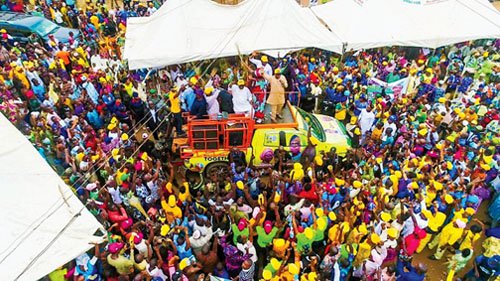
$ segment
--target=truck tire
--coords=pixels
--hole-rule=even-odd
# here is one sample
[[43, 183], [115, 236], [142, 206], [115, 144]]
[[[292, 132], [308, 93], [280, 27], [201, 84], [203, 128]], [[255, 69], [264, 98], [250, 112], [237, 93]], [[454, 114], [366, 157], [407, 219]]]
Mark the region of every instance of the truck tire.
[[215, 163], [210, 163], [204, 170], [204, 176], [209, 179], [211, 179], [214, 174], [216, 174], [219, 181], [223, 181], [227, 178], [226, 177], [230, 175], [229, 164], [228, 162], [213, 162]]
[[197, 184], [193, 187], [195, 188], [198, 188], [204, 184], [204, 179], [202, 173], [198, 172], [195, 172], [188, 169], [186, 169], [185, 176], [186, 180], [189, 182], [194, 182]]

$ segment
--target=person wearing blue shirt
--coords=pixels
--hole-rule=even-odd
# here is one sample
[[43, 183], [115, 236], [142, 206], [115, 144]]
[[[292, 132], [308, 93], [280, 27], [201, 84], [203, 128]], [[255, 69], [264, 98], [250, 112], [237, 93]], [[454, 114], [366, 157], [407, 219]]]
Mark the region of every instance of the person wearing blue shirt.
[[196, 94], [196, 98], [193, 103], [191, 107], [190, 114], [196, 116], [196, 118], [200, 119], [207, 115], [207, 103], [203, 95], [204, 94]]
[[32, 89], [34, 93], [39, 100], [43, 102], [45, 100], [44, 96], [45, 96], [46, 91], [43, 85], [41, 85], [37, 79], [33, 78], [32, 80], [31, 78], [32, 85]]
[[109, 110], [112, 110], [115, 104], [115, 98], [113, 94], [111, 93], [105, 93], [102, 97], [103, 102], [104, 102]]
[[413, 267], [409, 261], [403, 261], [399, 259], [398, 258], [396, 271], [397, 281], [423, 281], [425, 278], [426, 273], [427, 269], [425, 265], [421, 263], [420, 263], [415, 267]]
[[191, 111], [191, 108], [196, 98], [196, 95], [194, 89], [191, 87], [186, 87], [184, 91], [183, 90], [180, 96], [181, 103], [181, 107], [183, 111], [187, 112]]
[[453, 73], [452, 72], [446, 81], [447, 87], [446, 92], [454, 92], [457, 88], [461, 81], [460, 82], [460, 78], [457, 74]]
[[474, 80], [471, 76], [471, 74], [467, 72], [466, 72], [464, 77], [461, 79], [460, 84], [458, 87], [458, 91], [461, 93], [465, 93], [467, 92], [469, 88], [472, 84]]
[[360, 95], [359, 99], [355, 101], [355, 107], [354, 112], [355, 116], [359, 116], [362, 110], [366, 108], [368, 104], [366, 100], [366, 96], [364, 95]]
[[99, 115], [99, 114], [95, 108], [92, 108], [92, 109], [88, 111], [86, 117], [89, 122], [94, 128], [98, 129], [102, 128], [103, 124], [103, 121]]
[[324, 99], [324, 101], [326, 101], [334, 103], [335, 101], [335, 94], [336, 94], [334, 89], [333, 89], [331, 85], [328, 85], [326, 89], [325, 90], [326, 95]]
[[480, 255], [475, 258], [474, 263], [474, 268], [469, 271], [465, 276], [465, 280], [487, 281], [488, 280], [498, 280], [496, 279], [500, 274], [500, 255], [494, 255], [489, 258], [483, 255]]
[[175, 246], [176, 246], [179, 258], [181, 260], [185, 258], [191, 258], [193, 255], [188, 235], [188, 231], [187, 227], [183, 227], [183, 231], [182, 234], [178, 234], [174, 235], [173, 239]]

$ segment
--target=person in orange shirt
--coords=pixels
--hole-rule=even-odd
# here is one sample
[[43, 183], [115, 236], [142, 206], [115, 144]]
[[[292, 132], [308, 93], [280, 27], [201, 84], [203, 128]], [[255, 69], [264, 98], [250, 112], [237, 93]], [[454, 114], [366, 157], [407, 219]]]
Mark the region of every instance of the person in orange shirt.
[[70, 56], [70, 52], [68, 52], [66, 47], [64, 47], [62, 43], [59, 43], [59, 51], [54, 55], [58, 58], [63, 61], [65, 68], [68, 73], [71, 73], [72, 70]]

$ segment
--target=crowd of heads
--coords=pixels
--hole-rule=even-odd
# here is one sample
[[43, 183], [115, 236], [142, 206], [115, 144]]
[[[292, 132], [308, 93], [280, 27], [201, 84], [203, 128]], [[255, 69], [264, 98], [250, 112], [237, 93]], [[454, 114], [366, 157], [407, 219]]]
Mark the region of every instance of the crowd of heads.
[[[194, 63], [152, 71], [130, 71], [121, 56], [127, 17], [150, 15], [160, 3], [125, 2], [125, 8], [107, 9], [100, 3], [89, 3], [84, 10], [74, 9], [75, 2], [46, 1], [35, 5], [4, 1], [1, 9], [37, 13], [63, 25], [79, 29], [81, 37], [71, 37], [68, 42], [32, 37], [29, 42], [20, 44], [6, 30], [2, 30], [0, 57], [0, 111], [26, 135], [41, 154], [103, 225], [107, 234], [105, 242], [46, 276], [51, 280], [424, 280], [427, 274], [426, 259], [442, 260], [440, 271], [445, 272], [449, 280], [493, 280], [500, 271], [498, 243], [500, 138], [499, 123], [500, 56], [497, 41], [469, 42], [432, 50], [413, 48], [385, 48], [347, 53], [343, 57], [319, 50], [304, 50], [278, 59], [256, 54], [247, 57], [220, 59], [208, 69], [205, 63]], [[207, 175], [202, 182], [188, 178], [171, 148], [172, 138], [185, 135], [185, 114], [203, 118], [207, 115], [237, 112], [249, 114], [259, 123], [268, 122], [265, 107], [269, 92], [270, 76], [283, 82], [286, 101], [308, 111], [332, 116], [344, 124], [353, 146], [343, 155], [334, 150], [319, 151], [312, 137], [303, 150], [290, 139], [290, 147], [281, 147], [253, 157], [237, 149], [228, 150], [229, 168], [227, 174]], [[263, 164], [254, 165], [254, 157], [260, 157]], [[432, 254], [414, 261], [414, 256]]]

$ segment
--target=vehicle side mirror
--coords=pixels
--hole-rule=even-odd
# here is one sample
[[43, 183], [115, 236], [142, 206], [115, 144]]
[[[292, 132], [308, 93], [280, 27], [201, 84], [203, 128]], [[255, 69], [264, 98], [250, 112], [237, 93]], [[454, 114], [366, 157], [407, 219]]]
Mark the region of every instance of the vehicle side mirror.
[[285, 147], [287, 146], [286, 143], [286, 135], [284, 131], [280, 131], [279, 134], [279, 146]]

